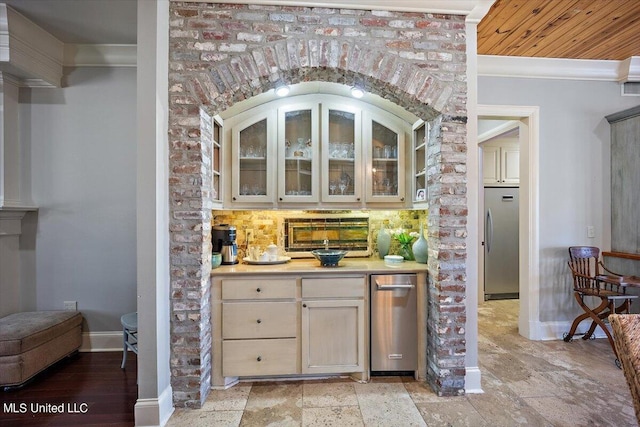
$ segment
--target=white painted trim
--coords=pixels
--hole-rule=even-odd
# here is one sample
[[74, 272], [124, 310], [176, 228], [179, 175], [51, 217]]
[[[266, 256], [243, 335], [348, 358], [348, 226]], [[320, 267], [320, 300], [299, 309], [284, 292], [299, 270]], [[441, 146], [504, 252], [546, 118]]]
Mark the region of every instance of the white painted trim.
[[64, 65], [68, 67], [137, 67], [137, 45], [93, 44], [66, 44], [64, 47]]
[[518, 127], [519, 127], [519, 122], [515, 120], [511, 120], [498, 126], [483, 133], [478, 135], [478, 143], [481, 143], [510, 131]]
[[123, 331], [109, 331], [105, 332], [82, 332], [82, 343], [79, 352], [110, 352], [117, 351], [121, 352], [123, 349]]
[[41, 79], [53, 86], [60, 87], [62, 76], [63, 43], [6, 4], [0, 4], [0, 57], [2, 61], [0, 67], [14, 73], [18, 70], [31, 78]]
[[[494, 0], [399, 0], [392, 2], [385, 0], [368, 0], [364, 1], [354, 0], [326, 0], [322, 1], [304, 0], [235, 0], [233, 3], [241, 4], [291, 6], [303, 6], [321, 8], [333, 8], [398, 11], [421, 12], [461, 15], [469, 15], [477, 22], [486, 14]], [[228, 0], [185, 0], [196, 3], [200, 2], [213, 3], [228, 3]], [[484, 10], [484, 13], [479, 11]]]
[[526, 338], [533, 340], [542, 340], [542, 334], [539, 328], [539, 299], [540, 295], [539, 258], [539, 117], [539, 106], [477, 105], [478, 117], [484, 117], [500, 119], [514, 119], [523, 122], [529, 131], [525, 133], [521, 132], [520, 161], [520, 208], [519, 217], [520, 265], [528, 268], [520, 268], [520, 298], [519, 333]]
[[[172, 391], [171, 387], [167, 387], [160, 395], [157, 399], [138, 399], [134, 407], [135, 426], [164, 426], [169, 420], [174, 410], [172, 402]], [[159, 418], [159, 414], [163, 414], [161, 419]]]
[[466, 367], [465, 380], [465, 394], [480, 394], [484, 393], [481, 386], [481, 371], [479, 367]]
[[640, 81], [640, 57], [632, 57], [624, 61], [568, 59], [554, 58], [540, 58], [486, 55], [478, 55], [478, 76], [505, 77], [580, 80], [609, 81], [621, 82], [628, 81]]
[[[539, 331], [539, 340], [547, 341], [552, 340], [561, 340], [570, 329], [572, 321], [553, 321], [549, 322], [536, 322], [535, 328]], [[582, 338], [581, 336], [587, 331], [591, 323], [591, 319], [586, 319], [580, 323], [572, 340], [578, 340]], [[595, 339], [607, 338], [603, 330], [599, 327], [597, 327], [594, 333]], [[609, 329], [611, 331], [610, 326]]]

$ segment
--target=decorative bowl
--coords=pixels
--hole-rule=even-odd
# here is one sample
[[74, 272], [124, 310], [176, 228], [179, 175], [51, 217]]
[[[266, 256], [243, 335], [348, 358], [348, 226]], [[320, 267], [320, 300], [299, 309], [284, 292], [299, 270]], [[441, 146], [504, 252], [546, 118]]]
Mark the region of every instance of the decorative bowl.
[[342, 250], [330, 249], [319, 249], [315, 250], [312, 250], [311, 253], [314, 257], [320, 261], [321, 266], [326, 267], [333, 267], [338, 266], [339, 261], [347, 254], [347, 251]]
[[397, 267], [401, 265], [404, 261], [403, 257], [399, 255], [388, 255], [384, 256], [384, 261], [387, 266], [393, 267]]
[[214, 269], [220, 266], [222, 262], [222, 257], [221, 253], [217, 252], [212, 252], [211, 263], [212, 261], [212, 269]]

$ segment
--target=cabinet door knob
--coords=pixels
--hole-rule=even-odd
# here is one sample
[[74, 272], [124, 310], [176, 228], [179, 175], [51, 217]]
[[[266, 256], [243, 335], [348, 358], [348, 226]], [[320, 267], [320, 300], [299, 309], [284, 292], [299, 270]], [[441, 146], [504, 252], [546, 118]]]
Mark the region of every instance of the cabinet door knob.
[[308, 306], [305, 304], [303, 304], [303, 308], [306, 308]]
[[280, 196], [279, 201], [283, 201], [283, 198], [281, 197]]
[[403, 201], [406, 199], [403, 197], [399, 200]]
[[256, 292], [260, 293], [261, 292], [261, 288], [257, 288], [256, 291]]
[[359, 202], [360, 200], [361, 202], [361, 198], [359, 196], [356, 200]]
[[257, 319], [257, 323], [260, 324], [262, 322], [261, 319]]
[[232, 198], [233, 201], [236, 201], [236, 197], [234, 195]]
[[259, 362], [261, 362], [262, 359], [261, 356], [258, 356], [256, 360]]

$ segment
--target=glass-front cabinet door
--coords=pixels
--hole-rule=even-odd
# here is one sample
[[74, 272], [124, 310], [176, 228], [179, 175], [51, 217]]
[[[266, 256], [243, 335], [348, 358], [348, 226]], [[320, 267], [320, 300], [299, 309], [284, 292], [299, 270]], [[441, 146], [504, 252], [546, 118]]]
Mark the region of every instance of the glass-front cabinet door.
[[413, 202], [414, 206], [424, 206], [428, 205], [427, 183], [428, 185], [426, 168], [427, 164], [427, 154], [429, 127], [428, 123], [422, 120], [418, 120], [413, 126], [413, 173], [414, 177]]
[[366, 202], [404, 202], [405, 198], [404, 133], [402, 125], [394, 123], [388, 116], [384, 118], [373, 113], [365, 113], [363, 122], [367, 169], [365, 178], [366, 184]]
[[316, 202], [320, 199], [318, 194], [319, 180], [319, 156], [318, 107], [317, 103], [312, 105], [308, 104], [300, 104], [283, 107], [278, 110], [278, 202], [296, 202], [303, 203]]
[[233, 172], [232, 191], [232, 201], [252, 203], [272, 202], [274, 198], [273, 189], [273, 177], [274, 173], [273, 164], [274, 149], [269, 142], [275, 139], [275, 118], [272, 113], [268, 112], [251, 118], [234, 127], [232, 138], [232, 168]]
[[343, 202], [347, 203], [360, 202], [362, 197], [361, 190], [362, 186], [361, 165], [361, 113], [359, 109], [353, 108], [347, 106], [328, 103], [322, 103], [322, 150], [323, 154], [322, 185], [322, 200], [328, 202]]

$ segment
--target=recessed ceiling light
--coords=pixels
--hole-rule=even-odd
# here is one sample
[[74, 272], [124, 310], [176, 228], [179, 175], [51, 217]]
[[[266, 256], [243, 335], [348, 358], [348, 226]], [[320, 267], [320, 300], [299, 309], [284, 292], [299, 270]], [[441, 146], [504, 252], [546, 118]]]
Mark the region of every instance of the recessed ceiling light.
[[355, 86], [351, 88], [351, 95], [355, 98], [362, 98], [364, 95], [364, 90], [356, 86]]
[[280, 85], [275, 88], [275, 92], [277, 96], [282, 97], [286, 96], [289, 94], [290, 90], [289, 86], [282, 84], [284, 85]]

